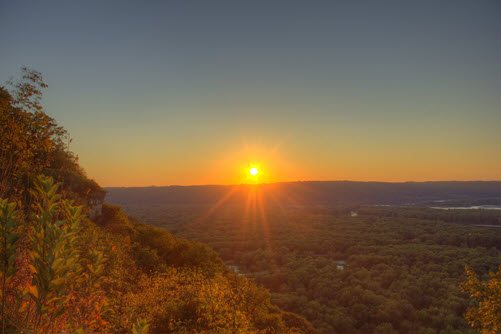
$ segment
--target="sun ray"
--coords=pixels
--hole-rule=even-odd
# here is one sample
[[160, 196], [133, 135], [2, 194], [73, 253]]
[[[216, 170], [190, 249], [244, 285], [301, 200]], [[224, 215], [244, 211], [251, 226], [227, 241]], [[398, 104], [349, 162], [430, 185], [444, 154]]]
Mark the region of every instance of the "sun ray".
[[238, 189], [238, 186], [234, 186], [224, 195], [212, 206], [201, 216], [196, 220], [192, 223], [195, 225], [201, 224], [211, 217], [214, 213], [230, 199], [234, 196]]
[[275, 259], [275, 255], [272, 238], [265, 205], [265, 199], [263, 199], [263, 194], [262, 189], [258, 189], [257, 198], [257, 205], [259, 210], [261, 227], [263, 232], [264, 239], [269, 260], [269, 265], [272, 272], [276, 272], [277, 268]]

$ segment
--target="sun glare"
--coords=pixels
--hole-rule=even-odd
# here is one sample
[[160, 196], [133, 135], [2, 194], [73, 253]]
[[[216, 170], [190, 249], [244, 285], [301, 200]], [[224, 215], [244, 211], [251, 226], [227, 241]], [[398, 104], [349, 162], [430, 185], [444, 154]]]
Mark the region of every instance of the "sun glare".
[[259, 169], [256, 167], [251, 167], [249, 170], [249, 174], [253, 176], [257, 176], [259, 173]]
[[245, 176], [245, 181], [243, 182], [247, 182], [251, 184], [257, 184], [263, 181], [262, 179], [264, 175], [263, 171], [260, 164], [254, 163], [247, 165], [244, 170]]

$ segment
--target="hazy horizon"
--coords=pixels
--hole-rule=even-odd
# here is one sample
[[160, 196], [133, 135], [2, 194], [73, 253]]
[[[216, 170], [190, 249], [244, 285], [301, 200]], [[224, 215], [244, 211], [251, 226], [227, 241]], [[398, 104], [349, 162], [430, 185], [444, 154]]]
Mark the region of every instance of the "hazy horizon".
[[489, 183], [501, 183], [501, 179], [497, 180], [440, 180], [418, 181], [388, 181], [366, 180], [344, 180], [341, 179], [337, 180], [303, 180], [281, 181], [270, 182], [250, 183], [225, 183], [227, 184], [219, 183], [193, 184], [154, 184], [148, 185], [126, 186], [118, 185], [102, 186], [105, 188], [137, 188], [160, 187], [188, 187], [221, 186], [250, 186], [271, 185], [275, 184], [298, 183], [335, 183], [339, 182], [354, 183], [383, 183], [394, 184], [417, 183], [474, 183], [478, 182]]

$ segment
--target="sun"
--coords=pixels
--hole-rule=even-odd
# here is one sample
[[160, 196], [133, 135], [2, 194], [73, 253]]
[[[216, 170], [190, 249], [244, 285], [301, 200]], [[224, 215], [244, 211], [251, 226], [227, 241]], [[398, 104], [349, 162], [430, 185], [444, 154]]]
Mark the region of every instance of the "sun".
[[260, 162], [251, 162], [242, 167], [241, 171], [243, 179], [242, 179], [244, 183], [254, 184], [258, 184], [262, 182], [264, 178], [267, 174], [266, 170]]
[[248, 171], [251, 176], [257, 176], [259, 173], [259, 169], [256, 167], [250, 167]]

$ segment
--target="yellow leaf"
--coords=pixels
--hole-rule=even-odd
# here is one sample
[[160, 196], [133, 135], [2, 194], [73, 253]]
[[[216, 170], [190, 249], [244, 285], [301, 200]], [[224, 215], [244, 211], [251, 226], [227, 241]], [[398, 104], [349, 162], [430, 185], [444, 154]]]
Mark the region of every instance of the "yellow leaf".
[[36, 286], [30, 285], [27, 289], [30, 294], [36, 298], [40, 297], [39, 296], [38, 290]]

